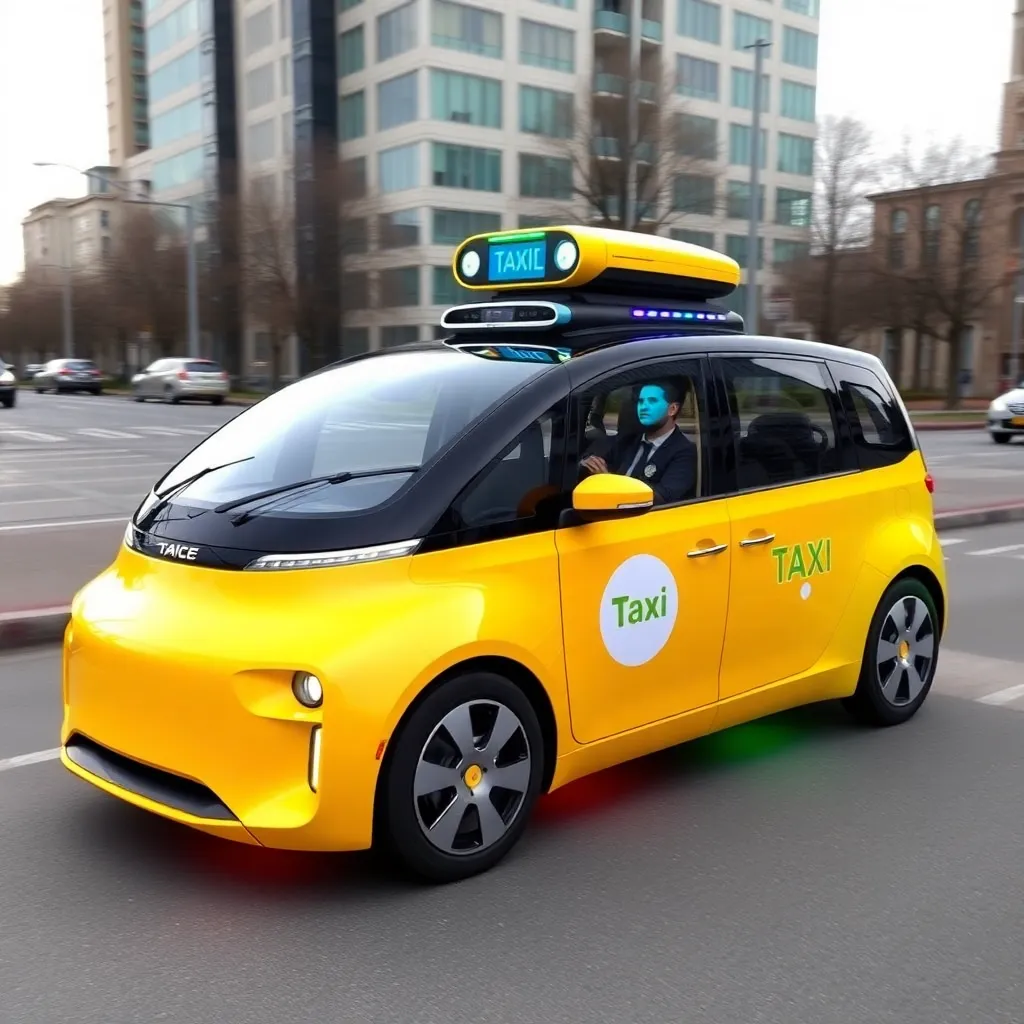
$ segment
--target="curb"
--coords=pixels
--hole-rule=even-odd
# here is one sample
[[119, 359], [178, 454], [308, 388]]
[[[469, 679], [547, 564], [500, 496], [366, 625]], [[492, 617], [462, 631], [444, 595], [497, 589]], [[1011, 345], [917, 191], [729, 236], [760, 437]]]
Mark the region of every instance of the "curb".
[[[35, 647], [62, 643], [70, 615], [70, 607], [57, 607], [0, 613], [0, 653]], [[936, 529], [941, 532], [1024, 520], [1024, 502], [1020, 502], [977, 508], [935, 513]]]

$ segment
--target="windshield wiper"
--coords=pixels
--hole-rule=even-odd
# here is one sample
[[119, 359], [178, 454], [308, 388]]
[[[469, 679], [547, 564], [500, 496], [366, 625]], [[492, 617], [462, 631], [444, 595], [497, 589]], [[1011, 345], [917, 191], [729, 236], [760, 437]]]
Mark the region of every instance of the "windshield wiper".
[[256, 456], [250, 456], [225, 463], [206, 467], [192, 474], [179, 483], [154, 496], [159, 500], [145, 513], [147, 517], [154, 515], [167, 506], [173, 497], [204, 476], [215, 471], [252, 460]]
[[[214, 508], [214, 513], [224, 513], [252, 502], [257, 502], [267, 498], [272, 498], [316, 485], [327, 484], [331, 485], [344, 483], [350, 480], [370, 477], [413, 473], [419, 470], [421, 466], [407, 466], [375, 470], [349, 471], [324, 475], [275, 487], [224, 503]], [[231, 519], [234, 525], [241, 525], [260, 511], [258, 507]]]

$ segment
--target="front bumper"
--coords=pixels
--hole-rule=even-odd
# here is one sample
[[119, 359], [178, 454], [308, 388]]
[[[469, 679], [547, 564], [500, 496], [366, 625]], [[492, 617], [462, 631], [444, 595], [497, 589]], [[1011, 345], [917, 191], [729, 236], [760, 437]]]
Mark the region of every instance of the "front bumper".
[[203, 398], [226, 397], [230, 391], [227, 382], [188, 382], [180, 381], [177, 386], [177, 395], [182, 398]]
[[[264, 601], [258, 592], [275, 582], [246, 574], [207, 571], [202, 590], [188, 582], [196, 578], [189, 568], [146, 560], [138, 575], [123, 575], [114, 566], [77, 595], [64, 645], [61, 761], [70, 772], [109, 794], [176, 822], [228, 839], [282, 849], [337, 851], [368, 849], [372, 840], [373, 805], [380, 762], [377, 753], [384, 725], [379, 716], [348, 704], [336, 685], [337, 666], [315, 663], [316, 643], [309, 638], [310, 609], [278, 590], [276, 602]], [[294, 670], [315, 672], [325, 683], [325, 704], [311, 711], [297, 704], [290, 687]], [[311, 787], [313, 733], [320, 728], [317, 790]], [[143, 562], [142, 555], [122, 554], [120, 561]], [[250, 590], [249, 600], [232, 591], [235, 585]], [[313, 650], [313, 662], [302, 656]]]
[[987, 422], [989, 433], [1002, 434], [1024, 435], [1024, 413], [1016, 413], [1009, 411], [1001, 411], [997, 412], [989, 411]]

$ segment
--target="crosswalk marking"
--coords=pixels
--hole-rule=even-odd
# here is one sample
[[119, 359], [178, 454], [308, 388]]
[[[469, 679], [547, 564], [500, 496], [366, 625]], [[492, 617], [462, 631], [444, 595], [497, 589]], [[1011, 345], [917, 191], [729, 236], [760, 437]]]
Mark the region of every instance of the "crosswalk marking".
[[104, 439], [115, 438], [139, 439], [139, 435], [123, 431], [112, 430], [105, 428], [79, 428], [76, 432], [77, 434]]
[[57, 442], [63, 440], [62, 436], [56, 435], [52, 435], [40, 432], [23, 430], [9, 430], [4, 432], [9, 436], [24, 440], [42, 442]]
[[940, 538], [940, 544], [944, 547], [965, 543], [966, 538]]
[[1024, 695], [1024, 684], [1018, 684], [986, 695], [976, 699], [980, 703], [997, 706], [1005, 705]]
[[1024, 544], [1012, 544], [991, 548], [967, 552], [970, 556], [987, 556], [1003, 554], [1010, 552], [1024, 550]]

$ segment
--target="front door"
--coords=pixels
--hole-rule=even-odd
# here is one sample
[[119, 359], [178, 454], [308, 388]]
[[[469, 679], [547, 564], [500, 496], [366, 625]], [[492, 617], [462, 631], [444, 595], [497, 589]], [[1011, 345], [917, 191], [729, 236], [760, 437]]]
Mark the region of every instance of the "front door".
[[629, 470], [638, 449], [637, 395], [649, 381], [667, 385], [680, 400], [676, 423], [683, 437], [677, 441], [677, 470], [689, 461], [691, 472], [650, 476], [656, 493], [663, 482], [662, 503], [634, 518], [574, 526], [557, 530], [564, 645], [573, 735], [579, 742], [591, 742], [714, 703], [718, 696], [718, 675], [726, 622], [731, 551], [726, 499], [703, 500], [707, 471], [703, 360], [694, 358], [661, 361], [598, 383], [576, 398], [577, 430], [591, 422], [581, 456], [600, 451], [610, 470]]
[[821, 657], [837, 629], [857, 579], [872, 497], [861, 486], [858, 476], [849, 472], [850, 459], [833, 384], [822, 361], [778, 357], [712, 358], [729, 395], [736, 438], [737, 494], [727, 500], [733, 540], [729, 610], [720, 679], [722, 700], [809, 671]]

